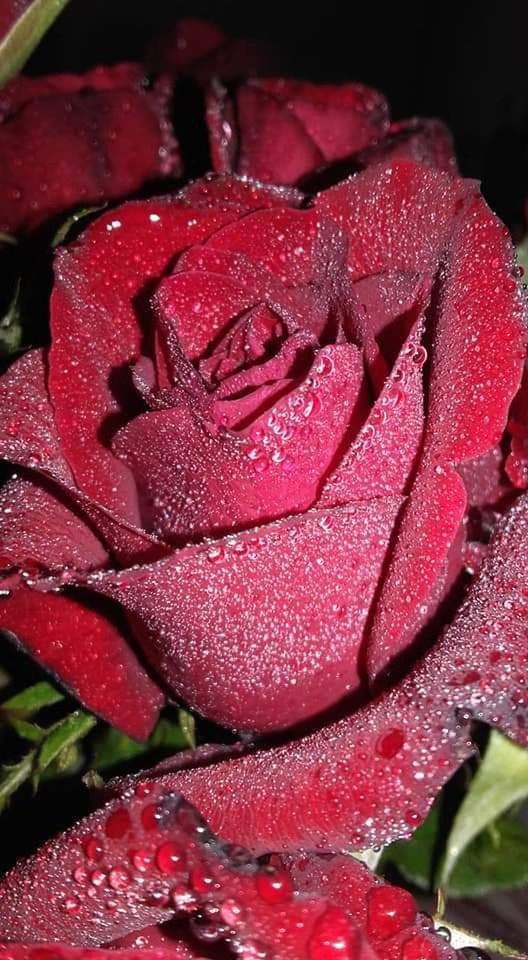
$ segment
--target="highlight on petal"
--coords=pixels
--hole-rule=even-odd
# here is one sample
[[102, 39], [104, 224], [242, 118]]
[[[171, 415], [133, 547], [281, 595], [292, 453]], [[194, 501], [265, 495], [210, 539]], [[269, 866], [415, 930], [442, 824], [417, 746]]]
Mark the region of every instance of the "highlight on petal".
[[139, 741], [146, 739], [155, 723], [164, 698], [158, 686], [152, 681], [132, 650], [129, 640], [120, 628], [106, 616], [105, 610], [86, 605], [81, 598], [40, 592], [22, 584], [6, 597], [0, 594], [0, 628], [12, 634], [17, 643], [48, 670], [92, 711]]
[[161, 777], [160, 784], [180, 791], [201, 809], [219, 835], [259, 852], [274, 849], [363, 849], [409, 835], [424, 818], [440, 787], [474, 750], [469, 729], [473, 718], [500, 728], [520, 742], [526, 743], [527, 715], [524, 679], [527, 657], [528, 572], [524, 559], [528, 545], [528, 497], [522, 496], [499, 526], [483, 566], [453, 623], [437, 643], [395, 687], [350, 716], [308, 736], [276, 748], [259, 750], [246, 756], [195, 769], [188, 769]]
[[147, 656], [177, 695], [202, 713], [225, 726], [253, 730], [277, 730], [314, 716], [360, 687], [361, 679], [359, 660], [365, 624], [401, 499], [394, 497], [346, 505], [333, 510], [310, 512], [299, 518], [292, 518], [233, 537], [179, 550], [164, 562], [117, 574], [100, 574], [86, 585], [118, 602], [130, 617]]

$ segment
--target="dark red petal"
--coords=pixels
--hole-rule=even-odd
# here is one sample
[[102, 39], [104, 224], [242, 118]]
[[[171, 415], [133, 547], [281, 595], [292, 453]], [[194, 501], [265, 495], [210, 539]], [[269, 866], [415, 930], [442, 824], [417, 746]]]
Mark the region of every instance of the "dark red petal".
[[49, 383], [61, 445], [73, 470], [78, 486], [86, 493], [133, 522], [137, 521], [137, 505], [134, 485], [126, 466], [114, 457], [108, 446], [112, 434], [123, 421], [123, 407], [129, 412], [133, 402], [128, 367], [141, 353], [141, 319], [152, 282], [162, 274], [175, 256], [185, 247], [202, 241], [237, 214], [190, 210], [166, 199], [127, 204], [99, 218], [76, 243], [59, 253], [56, 263], [56, 283], [52, 298], [52, 337]]
[[[46, 359], [42, 351], [32, 350], [14, 362], [0, 380], [0, 457], [35, 471], [58, 484], [60, 488], [59, 496], [64, 495], [81, 509], [82, 513], [95, 527], [109, 549], [125, 562], [133, 562], [141, 558], [153, 559], [165, 554], [165, 546], [145, 532], [121, 520], [77, 489], [59, 443], [53, 411], [46, 388]], [[138, 498], [134, 487], [134, 498]]]
[[139, 89], [145, 77], [144, 69], [140, 63], [124, 62], [109, 66], [97, 66], [84, 74], [74, 74], [64, 73], [39, 76], [30, 76], [21, 74], [12, 79], [0, 92], [0, 115], [7, 115], [26, 103], [57, 94], [74, 94], [84, 90], [101, 91], [135, 87]]
[[466, 461], [458, 469], [465, 486], [470, 506], [479, 508], [497, 506], [501, 500], [511, 492], [504, 471], [504, 453], [499, 445], [475, 459]]
[[521, 385], [512, 405], [511, 418], [508, 424], [508, 429], [511, 436], [511, 450], [506, 463], [506, 472], [513, 485], [519, 489], [526, 489], [528, 485], [528, 365], [525, 363]]
[[26, 587], [19, 587], [9, 597], [0, 599], [0, 627], [14, 634], [19, 644], [51, 672], [91, 710], [131, 736], [141, 740], [146, 739], [155, 722], [164, 697], [139, 662], [119, 627], [109, 620], [103, 611], [91, 609], [80, 600], [71, 596], [41, 593]]
[[[238, 168], [240, 172], [264, 180], [281, 183], [294, 183], [326, 163], [343, 158], [363, 149], [382, 135], [388, 125], [388, 109], [385, 100], [375, 91], [357, 84], [337, 86], [322, 86], [283, 79], [250, 81], [237, 91], [237, 106], [239, 151]], [[217, 160], [222, 158], [222, 123], [231, 124], [229, 105], [222, 96], [218, 96], [210, 117], [212, 139]]]
[[178, 201], [193, 207], [205, 207], [223, 210], [235, 208], [240, 214], [254, 210], [276, 207], [299, 207], [303, 200], [303, 194], [294, 188], [262, 183], [248, 178], [235, 175], [220, 176], [211, 173], [196, 181], [189, 183], [177, 195]]
[[300, 892], [318, 893], [346, 911], [352, 917], [374, 948], [378, 948], [386, 960], [402, 960], [402, 944], [421, 936], [431, 951], [421, 955], [431, 960], [456, 960], [458, 954], [449, 944], [435, 934], [431, 921], [423, 914], [419, 914], [417, 905], [407, 890], [389, 884], [373, 874], [363, 863], [351, 856], [337, 855], [331, 857], [312, 854], [300, 854], [282, 858], [282, 863], [292, 878], [295, 886]]
[[442, 638], [395, 688], [353, 715], [310, 736], [275, 749], [261, 750], [245, 757], [167, 776], [162, 782], [180, 791], [199, 807], [221, 836], [259, 851], [296, 848], [363, 849], [407, 835], [421, 822], [438, 790], [474, 748], [468, 737], [471, 717], [495, 725], [524, 744], [528, 742], [528, 712], [525, 688], [527, 650], [528, 574], [525, 558], [528, 547], [528, 497], [523, 496], [503, 520], [484, 565], [455, 621]]
[[238, 135], [240, 145], [237, 172], [267, 182], [286, 185], [294, 184], [301, 178], [319, 168], [324, 163], [324, 156], [304, 128], [302, 123], [283, 103], [252, 84], [246, 84], [238, 90], [236, 101], [238, 121]]
[[424, 422], [422, 372], [425, 352], [421, 344], [424, 322], [419, 319], [415, 324], [397, 359], [396, 363], [366, 421], [341, 461], [325, 482], [319, 501], [320, 505], [330, 506], [351, 501], [404, 493], [421, 445]]
[[143, 515], [146, 526], [165, 539], [186, 541], [199, 535], [216, 535], [306, 509], [314, 503], [323, 480], [350, 432], [357, 428], [357, 406], [362, 410], [361, 395], [363, 380], [361, 358], [356, 346], [344, 344], [328, 347], [318, 353], [305, 379], [247, 427], [242, 436], [227, 431], [216, 424], [197, 416], [190, 401], [174, 408], [140, 415], [119, 432], [114, 448], [133, 471], [142, 497]]
[[[257, 954], [260, 949], [286, 960], [320, 960], [325, 942], [325, 957], [340, 957], [344, 960], [365, 960], [376, 957], [352, 919], [342, 910], [317, 895], [296, 896], [287, 875], [272, 868], [261, 868], [246, 851], [220, 843], [211, 833], [197, 812], [181, 797], [152, 785], [148, 795], [144, 787], [124, 800], [116, 799], [42, 848], [34, 856], [11, 871], [1, 884], [0, 915], [3, 936], [9, 941], [51, 942], [62, 940], [80, 946], [100, 946], [173, 916], [176, 910], [194, 914], [192, 929], [198, 941], [206, 939], [199, 927], [219, 927], [220, 939], [231, 929], [243, 955]], [[197, 912], [205, 908], [210, 913], [219, 907], [217, 924]], [[119, 836], [108, 827], [118, 814], [123, 825]], [[269, 892], [275, 877], [282, 882], [282, 896]], [[146, 957], [165, 958], [165, 954], [146, 953]]]
[[356, 159], [361, 165], [366, 166], [381, 162], [388, 163], [402, 158], [430, 166], [454, 175], [458, 174], [458, 165], [452, 136], [448, 127], [437, 118], [413, 118], [391, 124], [386, 137], [378, 143], [364, 151]]
[[0, 126], [0, 151], [3, 185], [0, 201], [0, 229], [10, 232], [28, 231], [52, 216], [76, 206], [95, 204], [132, 193], [145, 182], [178, 171], [179, 162], [166, 113], [166, 102], [171, 89], [164, 80], [150, 93], [137, 84], [116, 89], [94, 90], [84, 89], [81, 93], [53, 94], [27, 102], [8, 115]]
[[519, 385], [526, 348], [525, 301], [513, 278], [514, 252], [504, 228], [481, 199], [475, 200], [460, 219], [448, 246], [440, 288], [438, 310], [432, 333], [428, 407], [421, 468], [410, 497], [374, 619], [367, 657], [370, 676], [374, 677], [407, 645], [407, 623], [426, 600], [466, 508], [466, 498], [462, 483], [449, 466], [483, 455], [499, 443], [507, 421], [508, 409]]
[[104, 566], [109, 557], [100, 542], [88, 527], [49, 486], [35, 478], [17, 477], [8, 481], [0, 491], [0, 568], [8, 568], [56, 570], [65, 567], [80, 570], [86, 570]]
[[478, 190], [473, 182], [453, 178], [444, 173], [404, 160], [397, 160], [388, 167], [377, 165], [318, 195], [315, 206], [338, 223], [348, 238], [348, 266], [353, 280], [388, 271], [416, 272], [426, 275], [436, 271], [439, 259], [452, 231], [455, 214]]
[[368, 501], [325, 512], [310, 513], [234, 537], [178, 551], [169, 560], [134, 571], [98, 576], [92, 587], [118, 601], [148, 636], [143, 642], [146, 654], [178, 695], [208, 717], [228, 727], [264, 730], [286, 727], [320, 712], [359, 687], [358, 656], [367, 615], [385, 556], [388, 541], [401, 500], [397, 497]]

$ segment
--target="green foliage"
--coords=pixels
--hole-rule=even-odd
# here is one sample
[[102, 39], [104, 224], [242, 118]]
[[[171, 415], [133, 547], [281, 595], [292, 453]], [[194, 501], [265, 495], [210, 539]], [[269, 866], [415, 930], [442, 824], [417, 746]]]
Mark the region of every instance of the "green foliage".
[[0, 88], [19, 72], [47, 30], [70, 0], [34, 0], [16, 20], [5, 36], [0, 42]]

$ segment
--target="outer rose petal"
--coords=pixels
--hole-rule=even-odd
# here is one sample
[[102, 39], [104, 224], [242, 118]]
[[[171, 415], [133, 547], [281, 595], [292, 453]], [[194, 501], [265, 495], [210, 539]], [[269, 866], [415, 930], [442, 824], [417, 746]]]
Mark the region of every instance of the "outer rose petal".
[[30, 4], [30, 0], [5, 0], [0, 7], [0, 39], [6, 35], [13, 25], [22, 15]]
[[100, 91], [130, 88], [140, 88], [145, 76], [141, 63], [124, 62], [109, 66], [97, 66], [84, 74], [72, 74], [64, 73], [41, 76], [29, 76], [21, 74], [12, 79], [0, 92], [0, 116], [7, 115], [28, 102], [59, 94], [73, 94], [85, 90]]
[[454, 217], [478, 192], [477, 185], [399, 158], [389, 166], [377, 165], [319, 194], [315, 201], [316, 208], [333, 218], [343, 230], [348, 240], [348, 262], [350, 275], [354, 281], [387, 271], [417, 272], [426, 276], [436, 272], [442, 254], [452, 232]]
[[326, 347], [318, 353], [306, 379], [250, 424], [242, 436], [227, 431], [195, 414], [189, 401], [171, 409], [142, 414], [120, 431], [115, 442], [115, 449], [133, 471], [142, 498], [143, 516], [146, 527], [165, 539], [186, 541], [197, 536], [213, 536], [306, 509], [314, 503], [324, 478], [352, 430], [357, 429], [356, 412], [363, 383], [361, 358], [358, 349], [350, 344]]
[[208, 717], [233, 728], [267, 730], [283, 728], [317, 714], [360, 686], [358, 658], [368, 611], [378, 581], [394, 521], [402, 501], [395, 497], [353, 504], [327, 512], [317, 511], [224, 540], [179, 551], [167, 561], [118, 574], [98, 575], [93, 589], [119, 601], [144, 635], [143, 646], [159, 672], [179, 696]]
[[234, 118], [233, 106], [221, 87], [213, 87], [210, 96], [208, 114], [213, 157], [223, 170], [229, 169], [229, 164], [235, 160], [233, 147], [224, 141], [230, 136], [238, 138], [238, 157], [236, 161], [238, 172], [276, 183], [294, 183], [323, 165], [355, 153], [377, 140], [384, 132], [388, 124], [388, 107], [382, 96], [375, 91], [358, 84], [346, 84], [341, 86], [317, 85], [292, 80], [270, 79], [250, 81], [239, 88], [236, 95], [237, 133], [233, 134]]
[[411, 955], [436, 960], [455, 960], [459, 955], [451, 946], [435, 934], [432, 922], [425, 914], [419, 914], [412, 895], [406, 890], [389, 884], [373, 874], [364, 864], [352, 856], [336, 855], [299, 854], [291, 857], [276, 858], [277, 862], [282, 862], [292, 877], [296, 888], [303, 892], [316, 892], [327, 898], [350, 914], [373, 946], [387, 960], [402, 960], [402, 945], [412, 943], [416, 948]]
[[[325, 940], [339, 935], [341, 945], [348, 944], [347, 960], [375, 960], [375, 955], [352, 919], [320, 896], [295, 897], [292, 883], [285, 871], [275, 872], [284, 887], [280, 898], [269, 892], [271, 876], [245, 850], [231, 848], [214, 838], [197, 812], [179, 796], [153, 787], [148, 794], [145, 785], [124, 803], [115, 800], [50, 843], [12, 871], [1, 884], [0, 919], [3, 937], [16, 943], [47, 941], [51, 945], [62, 940], [80, 946], [100, 946], [173, 916], [181, 903], [196, 910], [211, 902], [228, 911], [227, 927], [233, 927], [243, 952], [260, 949], [286, 960], [314, 960], [321, 957]], [[74, 960], [75, 954], [67, 952], [64, 960]], [[72, 885], [72, 874], [80, 879]], [[94, 892], [87, 897], [86, 887]]]
[[457, 160], [452, 136], [448, 127], [437, 118], [413, 118], [391, 124], [387, 136], [379, 143], [363, 152], [356, 159], [363, 166], [368, 166], [380, 162], [389, 163], [398, 158], [405, 158], [456, 175], [458, 171]]
[[264, 209], [271, 207], [299, 207], [304, 199], [303, 194], [295, 188], [266, 184], [256, 180], [236, 175], [220, 176], [212, 172], [199, 179], [188, 184], [177, 194], [178, 201], [194, 207], [201, 206], [223, 210], [235, 208], [242, 214], [251, 210]]
[[107, 441], [122, 421], [123, 409], [134, 403], [127, 367], [141, 354], [141, 320], [153, 280], [159, 278], [182, 248], [201, 242], [237, 214], [212, 212], [205, 209], [192, 211], [166, 199], [128, 203], [101, 217], [90, 226], [78, 241], [60, 252], [56, 260], [56, 282], [51, 301], [52, 320], [49, 384], [60, 441], [80, 488], [99, 502], [113, 509], [132, 522], [138, 519], [135, 489], [129, 470], [110, 451]]
[[46, 388], [46, 358], [41, 350], [32, 350], [16, 360], [0, 380], [0, 457], [36, 471], [59, 485], [60, 494], [64, 493], [94, 525], [109, 548], [121, 559], [126, 562], [162, 556], [166, 551], [165, 546], [145, 532], [123, 521], [77, 489], [59, 442], [52, 408]]
[[190, 77], [203, 86], [213, 77], [221, 77], [227, 79], [250, 76], [258, 73], [272, 62], [271, 53], [261, 45], [243, 38], [227, 36], [216, 24], [194, 18], [185, 18], [169, 29], [165, 28], [162, 34], [158, 35], [150, 46], [148, 62], [152, 69], [157, 71], [162, 70], [180, 76]]
[[448, 246], [432, 337], [427, 419], [421, 465], [406, 510], [375, 615], [368, 652], [368, 669], [372, 679], [408, 644], [407, 623], [426, 600], [467, 507], [463, 485], [449, 464], [458, 464], [486, 453], [499, 442], [506, 424], [509, 406], [519, 384], [526, 347], [526, 305], [513, 276], [514, 252], [504, 228], [481, 199], [475, 199], [458, 223]]
[[0, 569], [16, 567], [23, 569], [41, 568], [47, 570], [70, 568], [86, 570], [104, 566], [109, 557], [100, 542], [90, 529], [44, 482], [26, 477], [16, 477], [7, 482], [0, 491]]
[[146, 739], [155, 723], [164, 699], [163, 695], [142, 667], [120, 629], [109, 620], [104, 613], [87, 607], [83, 602], [66, 595], [43, 594], [22, 586], [9, 597], [0, 599], [0, 628], [13, 633], [20, 645], [53, 674], [91, 710], [139, 741]]
[[241, 758], [166, 775], [159, 782], [181, 791], [201, 809], [222, 836], [261, 852], [272, 849], [363, 849], [407, 835], [421, 822], [440, 787], [473, 750], [468, 725], [472, 717], [496, 725], [522, 743], [527, 743], [528, 716], [524, 686], [527, 657], [528, 568], [524, 560], [528, 549], [528, 497], [523, 496], [506, 516], [493, 540], [491, 551], [454, 622], [441, 639], [395, 688], [354, 714], [311, 735], [278, 748], [258, 751]]
[[117, 89], [88, 90], [78, 93], [49, 95], [25, 103], [7, 117], [0, 126], [0, 159], [3, 183], [0, 198], [0, 229], [10, 232], [29, 231], [48, 218], [80, 204], [88, 205], [130, 194], [147, 181], [178, 171], [179, 164], [166, 113], [166, 103], [171, 88], [161, 80], [153, 92], [145, 92], [138, 83]]

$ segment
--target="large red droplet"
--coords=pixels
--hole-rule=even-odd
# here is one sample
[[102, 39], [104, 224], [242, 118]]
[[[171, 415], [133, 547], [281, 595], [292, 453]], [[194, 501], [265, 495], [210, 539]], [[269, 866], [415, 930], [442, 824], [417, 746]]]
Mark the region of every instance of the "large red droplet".
[[401, 956], [402, 960], [438, 960], [438, 952], [431, 942], [420, 935], [406, 941], [403, 946]]
[[155, 861], [156, 865], [161, 873], [169, 875], [177, 873], [183, 869], [185, 862], [184, 850], [174, 842], [169, 841], [161, 845], [156, 852]]
[[130, 816], [125, 808], [120, 808], [110, 815], [105, 824], [105, 832], [108, 837], [112, 839], [120, 839], [126, 835], [131, 830], [132, 826]]
[[379, 738], [376, 748], [378, 754], [386, 759], [392, 759], [401, 749], [405, 741], [405, 737], [402, 730], [394, 728]]
[[336, 907], [328, 907], [316, 923], [312, 935], [308, 943], [308, 953], [310, 960], [359, 960], [360, 952], [359, 939], [357, 933], [351, 926], [345, 913]]
[[368, 931], [372, 937], [383, 940], [393, 936], [415, 921], [417, 912], [415, 902], [411, 894], [406, 890], [396, 887], [383, 886], [373, 890], [368, 897]]
[[285, 871], [279, 870], [272, 867], [265, 868], [258, 872], [255, 879], [256, 888], [259, 895], [264, 901], [270, 904], [275, 904], [285, 902], [291, 898], [293, 891], [293, 885], [291, 879]]

